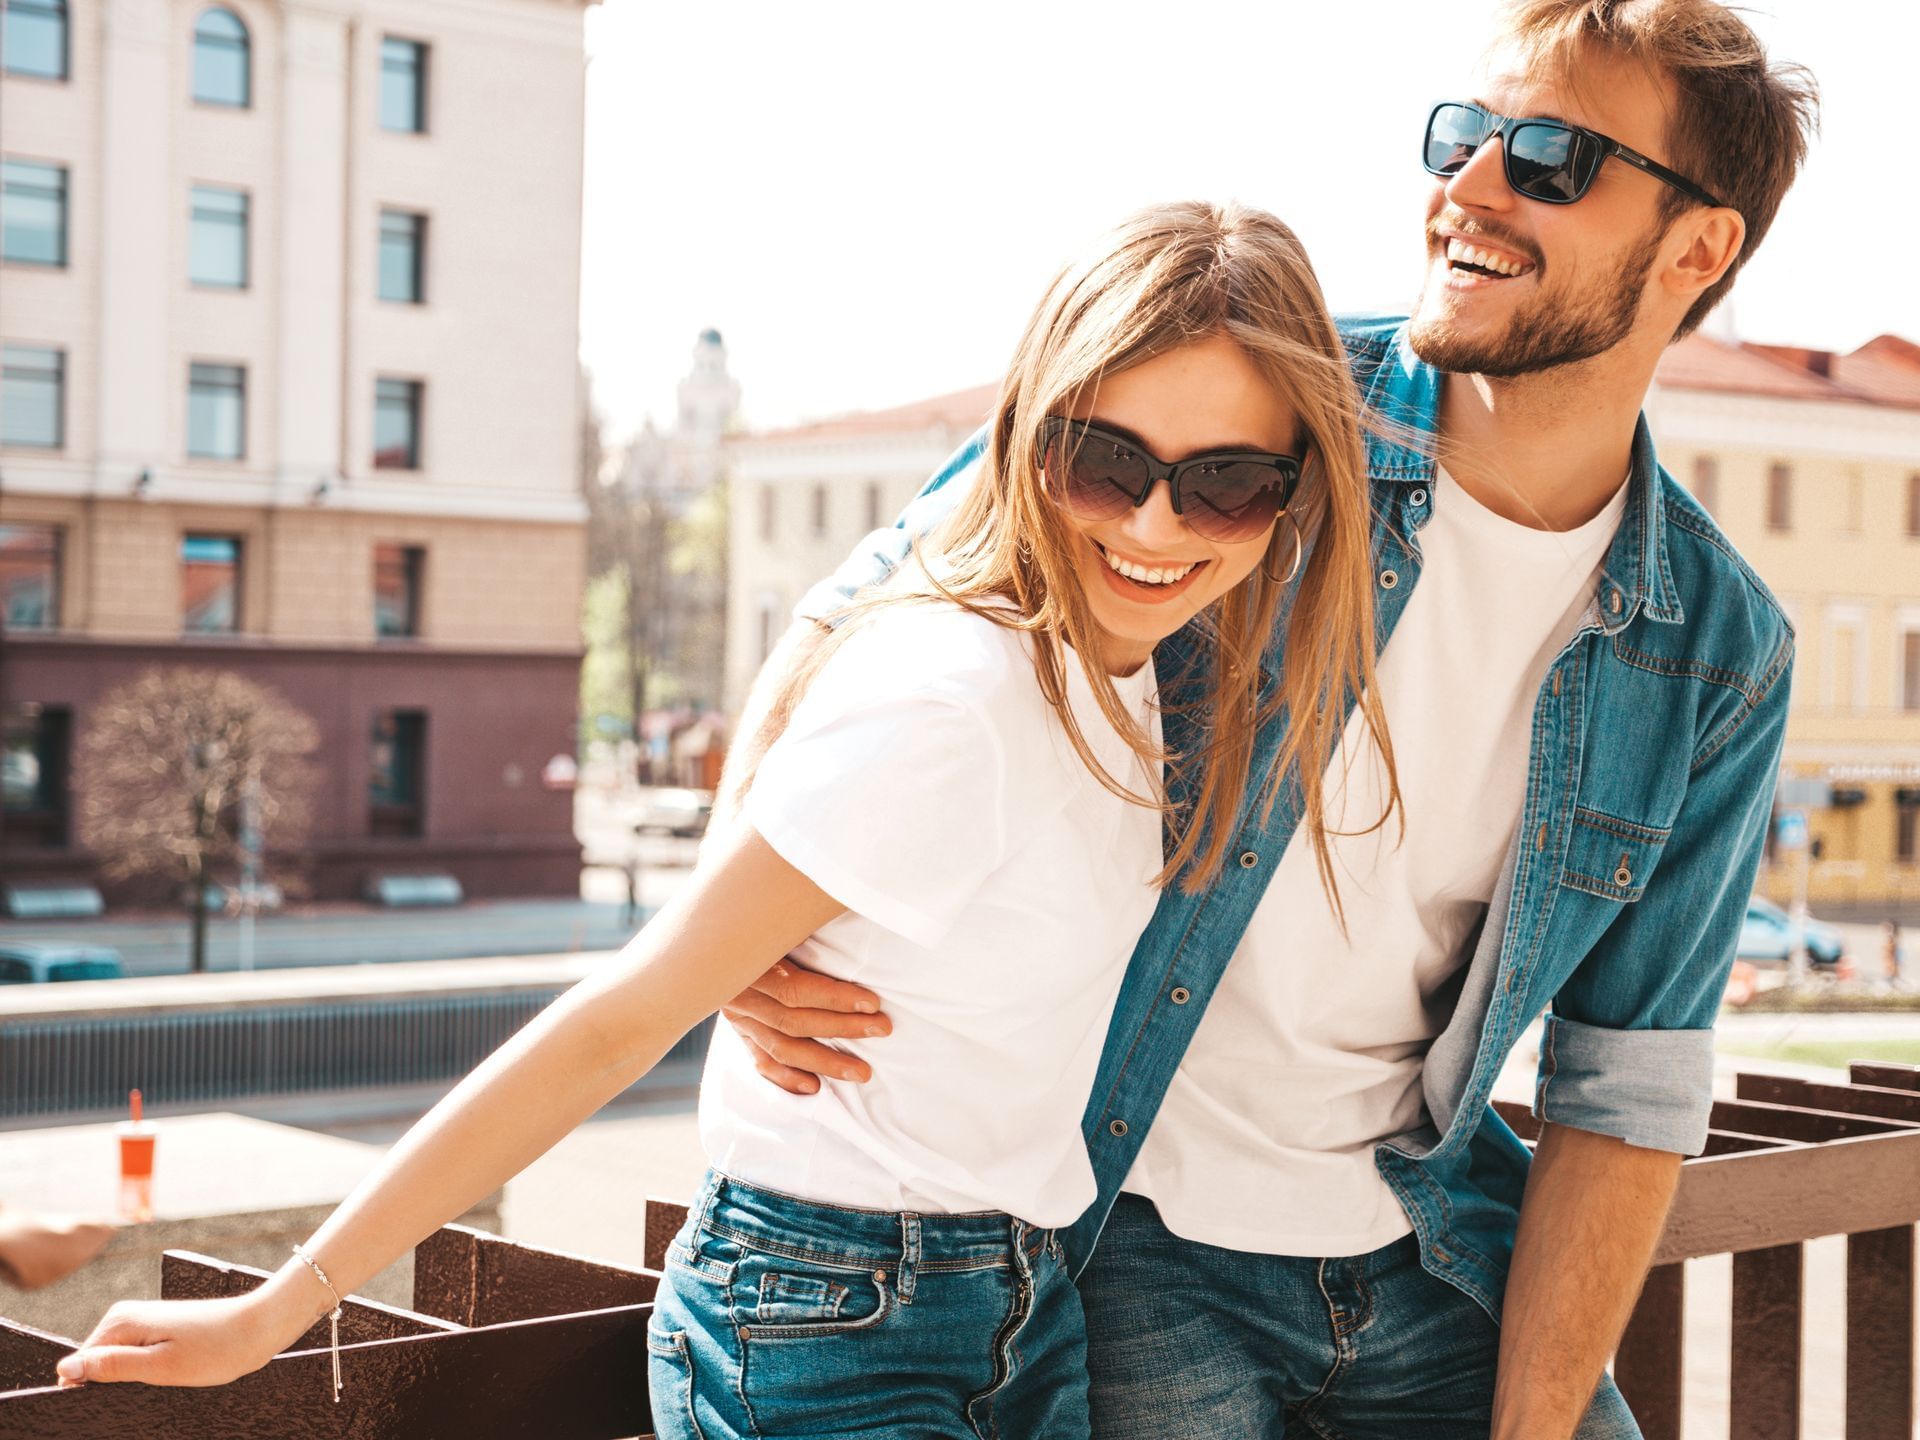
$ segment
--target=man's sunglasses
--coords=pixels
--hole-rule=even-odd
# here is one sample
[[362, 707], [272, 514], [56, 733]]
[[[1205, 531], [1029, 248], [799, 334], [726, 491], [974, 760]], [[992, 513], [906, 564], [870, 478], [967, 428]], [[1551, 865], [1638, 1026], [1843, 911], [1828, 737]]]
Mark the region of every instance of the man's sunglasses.
[[1211, 452], [1171, 464], [1149, 454], [1132, 438], [1089, 421], [1050, 416], [1040, 426], [1042, 466], [1055, 501], [1076, 518], [1091, 521], [1107, 520], [1145, 503], [1156, 479], [1167, 481], [1172, 508], [1198, 536], [1217, 543], [1249, 540], [1265, 531], [1288, 506], [1300, 477], [1303, 462], [1295, 456], [1267, 452], [1228, 450]]
[[1552, 119], [1501, 117], [1474, 103], [1441, 101], [1429, 114], [1423, 145], [1423, 165], [1432, 175], [1449, 176], [1463, 169], [1477, 149], [1496, 135], [1502, 140], [1505, 178], [1514, 192], [1545, 203], [1570, 204], [1585, 196], [1607, 158], [1615, 156], [1659, 179], [1702, 204], [1720, 208], [1724, 203], [1683, 175], [1602, 134]]

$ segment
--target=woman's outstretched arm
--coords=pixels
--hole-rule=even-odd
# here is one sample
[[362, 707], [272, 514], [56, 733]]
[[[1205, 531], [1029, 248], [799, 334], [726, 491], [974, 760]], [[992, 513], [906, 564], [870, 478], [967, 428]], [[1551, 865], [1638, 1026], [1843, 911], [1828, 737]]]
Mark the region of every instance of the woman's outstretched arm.
[[[843, 909], [785, 861], [748, 825], [734, 825], [718, 841], [683, 888], [602, 972], [576, 984], [478, 1066], [394, 1145], [377, 1168], [317, 1230], [306, 1246], [343, 1297], [515, 1175], [653, 1066], [684, 1033]], [[117, 1302], [59, 1371], [65, 1380], [137, 1380], [152, 1384], [217, 1385], [259, 1368], [332, 1308], [332, 1297], [302, 1260], [292, 1255], [266, 1284], [245, 1296], [217, 1300]]]

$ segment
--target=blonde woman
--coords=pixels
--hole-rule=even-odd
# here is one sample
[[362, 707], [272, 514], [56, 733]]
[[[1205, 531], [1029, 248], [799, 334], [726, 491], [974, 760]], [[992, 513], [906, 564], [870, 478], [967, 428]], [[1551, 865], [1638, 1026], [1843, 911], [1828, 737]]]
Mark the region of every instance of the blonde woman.
[[[760, 1082], [744, 1045], [723, 1030], [710, 1056], [699, 1117], [712, 1168], [671, 1251], [647, 1337], [655, 1428], [668, 1437], [1086, 1436], [1088, 1427], [1083, 1316], [1056, 1236], [1096, 1195], [1080, 1124], [1116, 993], [1163, 885], [1206, 885], [1246, 804], [1271, 802], [1292, 778], [1322, 857], [1321, 766], [1355, 697], [1372, 713], [1369, 524], [1355, 393], [1340, 343], [1298, 240], [1271, 215], [1189, 203], [1139, 212], [1055, 280], [1030, 322], [1000, 391], [982, 482], [894, 580], [855, 603], [773, 706], [780, 732], [750, 776], [742, 808], [679, 894], [602, 975], [576, 986], [484, 1063], [396, 1145], [382, 1166], [262, 1289], [230, 1301], [117, 1303], [85, 1343], [77, 1368], [86, 1378], [215, 1384], [257, 1368], [402, 1251], [512, 1176], [640, 1075], [682, 1034], [783, 956], [884, 991], [895, 1022], [888, 1066], [873, 1081], [796, 1096]], [[1250, 775], [1255, 727], [1283, 705], [1298, 719], [1269, 774]], [[1158, 722], [1174, 706], [1202, 741], [1169, 755]], [[1173, 671], [1156, 673], [1156, 646], [1183, 633]], [[1275, 668], [1272, 638], [1284, 627], [1294, 662]]]

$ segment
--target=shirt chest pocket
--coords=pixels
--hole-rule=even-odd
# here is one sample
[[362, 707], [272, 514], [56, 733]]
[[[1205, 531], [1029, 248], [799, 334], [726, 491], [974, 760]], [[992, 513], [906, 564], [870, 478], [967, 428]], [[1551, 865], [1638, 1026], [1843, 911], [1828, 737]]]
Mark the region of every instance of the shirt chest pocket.
[[1649, 826], [1586, 807], [1576, 808], [1561, 879], [1563, 885], [1604, 898], [1628, 903], [1638, 900], [1671, 832], [1671, 827]]

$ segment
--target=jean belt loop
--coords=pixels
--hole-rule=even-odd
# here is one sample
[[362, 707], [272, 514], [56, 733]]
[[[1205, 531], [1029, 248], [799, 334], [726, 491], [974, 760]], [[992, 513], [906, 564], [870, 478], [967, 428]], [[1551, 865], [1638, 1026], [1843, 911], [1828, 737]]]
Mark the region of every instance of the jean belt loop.
[[1015, 1216], [1011, 1221], [1012, 1265], [1015, 1274], [1024, 1277], [1029, 1276], [1031, 1271], [1031, 1261], [1027, 1252], [1027, 1242], [1033, 1228], [1029, 1223]]
[[922, 1237], [920, 1215], [904, 1212], [901, 1216], [902, 1246], [897, 1278], [896, 1293], [902, 1305], [912, 1305], [917, 1271], [921, 1258]]
[[723, 1177], [717, 1169], [711, 1169], [696, 1198], [692, 1212], [693, 1223], [687, 1231], [691, 1248], [698, 1250], [701, 1235], [705, 1231], [710, 1213], [723, 1183]]

